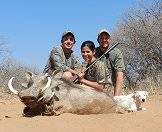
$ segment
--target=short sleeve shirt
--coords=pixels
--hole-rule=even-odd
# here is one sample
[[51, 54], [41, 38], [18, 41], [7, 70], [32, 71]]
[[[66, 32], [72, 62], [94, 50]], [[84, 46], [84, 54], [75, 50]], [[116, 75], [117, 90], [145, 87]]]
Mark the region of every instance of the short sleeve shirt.
[[65, 55], [61, 46], [59, 47], [53, 48], [51, 52], [46, 66], [45, 67], [44, 72], [46, 73], [50, 73], [55, 70], [57, 69], [61, 69], [61, 70], [65, 71], [69, 69], [74, 69], [78, 67], [79, 67], [80, 64], [78, 59], [74, 54], [72, 50], [70, 53], [66, 54]]
[[[98, 82], [99, 83], [103, 83], [105, 84], [109, 83], [108, 80], [109, 77], [110, 79], [110, 73], [109, 75], [104, 64], [102, 61], [98, 61], [86, 71], [85, 75], [85, 79], [92, 81]], [[85, 67], [89, 67], [90, 64], [89, 64]]]
[[[111, 74], [111, 78], [114, 85], [115, 83], [115, 78], [116, 72], [120, 71], [124, 71], [125, 69], [125, 67], [122, 53], [118, 48], [114, 48], [113, 50], [108, 53], [108, 54], [103, 56], [101, 59], [102, 63], [103, 61], [106, 66], [108, 70], [108, 72], [109, 70]], [[97, 47], [96, 50], [96, 58], [99, 58], [103, 53], [101, 52], [99, 47]]]

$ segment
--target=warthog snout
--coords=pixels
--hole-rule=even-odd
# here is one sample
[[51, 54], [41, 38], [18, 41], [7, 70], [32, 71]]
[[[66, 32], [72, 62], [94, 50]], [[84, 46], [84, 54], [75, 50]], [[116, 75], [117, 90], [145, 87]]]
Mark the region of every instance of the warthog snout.
[[37, 98], [29, 96], [25, 96], [20, 98], [21, 102], [22, 102], [27, 106], [32, 107], [36, 107], [38, 105], [37, 100]]
[[26, 89], [22, 90], [23, 91], [18, 91], [13, 88], [12, 82], [14, 78], [14, 77], [11, 78], [8, 83], [8, 88], [9, 86], [10, 91], [17, 95], [18, 95], [18, 96], [23, 103], [27, 106], [35, 106], [35, 105], [40, 103], [44, 97], [50, 97], [47, 99], [51, 100], [50, 99], [54, 93], [52, 93], [51, 89], [50, 91], [51, 80], [50, 76], [49, 76], [46, 74], [41, 74], [39, 77], [32, 73], [28, 72], [26, 75], [28, 83]]

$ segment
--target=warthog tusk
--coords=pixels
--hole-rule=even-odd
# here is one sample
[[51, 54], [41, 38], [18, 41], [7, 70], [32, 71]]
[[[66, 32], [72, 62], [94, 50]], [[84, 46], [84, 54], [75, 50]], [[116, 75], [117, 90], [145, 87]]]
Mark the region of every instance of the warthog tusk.
[[[51, 95], [48, 99], [48, 101], [54, 96], [54, 92], [53, 91]], [[41, 101], [44, 97], [43, 95], [41, 98], [39, 98], [37, 102]]]
[[49, 77], [47, 77], [48, 80], [46, 85], [41, 91], [41, 92], [45, 91], [49, 86], [50, 88], [51, 82], [51, 78]]
[[41, 98], [39, 98], [37, 102], [41, 101], [44, 97], [43, 95]]
[[13, 77], [9, 80], [8, 84], [8, 88], [9, 86], [10, 91], [17, 95], [18, 93], [18, 91], [14, 89], [12, 85], [12, 80], [15, 78]]

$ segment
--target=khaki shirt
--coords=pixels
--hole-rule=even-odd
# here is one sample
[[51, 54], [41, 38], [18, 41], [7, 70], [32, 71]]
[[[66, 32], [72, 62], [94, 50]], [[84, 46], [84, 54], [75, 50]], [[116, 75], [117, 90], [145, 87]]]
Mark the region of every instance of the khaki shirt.
[[[109, 82], [108, 83], [108, 78], [110, 78], [110, 75], [107, 71], [103, 62], [101, 61], [97, 61], [94, 65], [89, 68], [85, 73], [85, 79], [92, 81], [94, 81], [100, 83], [108, 84]], [[89, 67], [90, 64], [89, 64], [85, 67]]]
[[74, 71], [74, 69], [79, 67], [80, 64], [78, 59], [77, 58], [73, 53], [73, 51], [72, 51], [68, 54], [64, 54], [64, 52], [61, 46], [59, 47], [53, 48], [51, 52], [46, 66], [45, 67], [44, 72], [47, 73], [52, 74], [53, 71], [57, 69], [61, 69], [61, 70], [65, 71], [69, 69], [73, 69]]
[[[111, 75], [111, 79], [113, 83], [113, 85], [115, 84], [116, 80], [115, 81], [116, 77], [116, 72], [120, 71], [124, 71], [125, 69], [125, 67], [122, 53], [118, 48], [114, 48], [113, 50], [108, 53], [108, 54], [103, 56], [101, 59], [102, 63], [103, 61], [104, 63]], [[103, 53], [101, 52], [99, 47], [97, 47], [96, 50], [96, 58], [99, 58]]]

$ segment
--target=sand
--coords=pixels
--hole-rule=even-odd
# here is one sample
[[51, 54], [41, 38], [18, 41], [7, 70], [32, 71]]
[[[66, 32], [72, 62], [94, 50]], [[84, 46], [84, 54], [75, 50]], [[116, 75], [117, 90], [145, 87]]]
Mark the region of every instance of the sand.
[[149, 98], [146, 103], [141, 104], [148, 110], [144, 111], [140, 111], [131, 113], [117, 114], [118, 113], [87, 115], [78, 115], [69, 113], [65, 113], [59, 116], [38, 116], [30, 118], [28, 117], [23, 117], [22, 115], [22, 111], [24, 107], [24, 105], [16, 98], [8, 100], [0, 99], [0, 132], [162, 132], [162, 95], [157, 95], [159, 96], [154, 96]]

